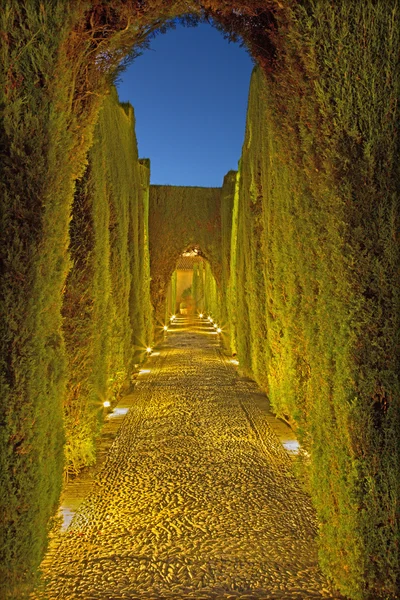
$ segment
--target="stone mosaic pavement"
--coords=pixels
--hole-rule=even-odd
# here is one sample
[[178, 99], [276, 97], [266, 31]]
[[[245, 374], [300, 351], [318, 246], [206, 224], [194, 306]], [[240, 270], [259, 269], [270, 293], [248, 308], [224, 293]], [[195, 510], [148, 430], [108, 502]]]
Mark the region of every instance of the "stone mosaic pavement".
[[239, 377], [235, 368], [219, 350], [217, 336], [212, 328], [199, 320], [189, 327], [187, 319], [178, 319], [158, 353], [151, 357], [139, 377], [133, 395], [133, 405], [122, 424], [101, 472], [52, 556], [45, 561], [44, 576], [45, 586], [34, 595], [35, 600], [100, 600], [189, 598], [226, 600], [339, 598], [330, 589], [318, 567], [315, 539], [316, 522], [308, 497], [301, 489], [291, 470], [292, 460], [269, 426], [263, 412], [247, 391], [252, 383]]

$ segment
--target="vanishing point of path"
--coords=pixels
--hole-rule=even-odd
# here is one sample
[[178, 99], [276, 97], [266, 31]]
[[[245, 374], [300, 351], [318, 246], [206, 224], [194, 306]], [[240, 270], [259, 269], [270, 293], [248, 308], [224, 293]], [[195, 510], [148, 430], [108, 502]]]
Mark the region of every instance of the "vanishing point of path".
[[265, 415], [248, 391], [255, 385], [239, 377], [235, 369], [220, 351], [213, 328], [197, 319], [190, 327], [187, 319], [180, 319], [140, 376], [134, 390], [132, 408], [126, 416], [91, 492], [81, 506], [44, 571], [48, 586], [34, 598], [72, 600], [173, 599], [283, 599], [334, 598], [318, 567], [315, 539], [316, 525], [310, 502], [291, 472], [292, 460], [268, 425]]

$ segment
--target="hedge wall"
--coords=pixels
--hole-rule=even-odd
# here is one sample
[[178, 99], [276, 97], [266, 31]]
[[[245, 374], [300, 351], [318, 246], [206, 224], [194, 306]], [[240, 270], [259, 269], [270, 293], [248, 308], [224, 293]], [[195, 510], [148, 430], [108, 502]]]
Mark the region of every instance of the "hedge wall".
[[[133, 344], [143, 337], [148, 345], [152, 340], [152, 318], [149, 289], [148, 212], [149, 184], [149, 165], [138, 161], [132, 106], [119, 105], [116, 92], [113, 88], [103, 105], [84, 175], [77, 183], [71, 211], [69, 259], [61, 260], [67, 244], [66, 232], [62, 230], [61, 208], [58, 202], [41, 217], [46, 225], [36, 252], [26, 250], [28, 237], [31, 249], [38, 207], [32, 202], [32, 216], [28, 215], [29, 198], [24, 198], [17, 210], [15, 195], [10, 195], [10, 210], [3, 204], [4, 231], [10, 234], [7, 251], [10, 263], [9, 274], [19, 274], [21, 282], [19, 301], [15, 296], [4, 296], [3, 343], [7, 343], [6, 330], [13, 322], [21, 344], [12, 343], [19, 357], [3, 365], [0, 444], [1, 488], [0, 588], [2, 597], [24, 597], [24, 581], [29, 581], [45, 550], [49, 519], [56, 509], [62, 481], [63, 465], [68, 473], [75, 473], [95, 460], [95, 442], [102, 422], [104, 400], [113, 401], [129, 383], [134, 361], [143, 359], [143, 347], [135, 354]], [[27, 227], [15, 236], [15, 217], [24, 219]], [[40, 178], [40, 156], [34, 166]], [[69, 271], [63, 291], [61, 285], [69, 264]], [[32, 287], [24, 298], [23, 283]], [[59, 254], [53, 248], [64, 245]]]
[[167, 296], [165, 306], [165, 324], [168, 324], [170, 317], [176, 313], [177, 295], [177, 271], [175, 270], [172, 275], [167, 289]]
[[70, 251], [72, 266], [67, 279], [63, 306], [64, 334], [69, 362], [67, 392], [64, 402], [66, 437], [65, 453], [67, 471], [74, 473], [95, 460], [95, 440], [102, 422], [104, 400], [113, 401], [129, 383], [134, 363], [143, 360], [145, 348], [152, 342], [152, 327], [149, 290], [148, 235], [147, 231], [148, 211], [149, 164], [138, 162], [133, 110], [130, 105], [119, 105], [115, 88], [105, 100], [95, 132], [94, 144], [89, 153], [87, 170], [82, 180], [78, 182], [73, 206], [70, 230]]
[[[62, 292], [68, 268], [66, 253], [70, 207], [73, 191], [71, 174], [72, 166], [64, 164], [72, 145], [66, 115], [56, 111], [52, 104], [50, 94], [43, 94], [44, 87], [48, 90], [56, 76], [54, 60], [61, 39], [65, 10], [59, 5], [48, 18], [48, 28], [42, 27], [42, 18], [33, 6], [23, 7], [15, 2], [9, 7], [2, 6], [0, 13], [1, 42], [0, 131], [1, 262], [0, 295], [0, 596], [5, 598], [17, 585], [23, 595], [25, 582], [29, 583], [32, 571], [40, 560], [46, 547], [48, 521], [56, 509], [62, 484], [64, 439], [62, 401], [65, 392], [66, 363], [61, 314]], [[66, 195], [70, 202], [59, 202]], [[66, 99], [61, 90], [60, 101]]]
[[[311, 456], [310, 487], [320, 522], [319, 539], [321, 566], [340, 588], [352, 598], [386, 597], [396, 592], [399, 574], [398, 550], [399, 460], [398, 440], [400, 436], [398, 369], [399, 266], [395, 195], [397, 168], [390, 140], [384, 143], [379, 131], [390, 114], [378, 106], [368, 121], [353, 124], [362, 127], [363, 142], [359, 149], [346, 136], [349, 148], [366, 167], [344, 183], [339, 179], [331, 188], [325, 172], [325, 180], [308, 172], [306, 164], [300, 165], [284, 145], [273, 115], [270, 87], [257, 67], [252, 76], [245, 138], [233, 211], [233, 231], [234, 239], [228, 307], [236, 320], [234, 338], [242, 371], [253, 375], [267, 391], [275, 412], [292, 422]], [[388, 112], [391, 103], [382, 80], [382, 95], [375, 87], [376, 102], [384, 102]], [[342, 163], [337, 157], [330, 166], [330, 177], [335, 167], [352, 172], [352, 162]], [[348, 96], [353, 118], [358, 119], [357, 98]]]
[[[243, 366], [263, 381], [262, 364], [266, 365], [266, 384], [276, 409], [296, 423], [312, 455], [311, 476], [313, 495], [320, 517], [321, 564], [341, 590], [353, 598], [395, 597], [398, 588], [399, 402], [399, 250], [398, 237], [399, 175], [399, 0], [327, 1], [231, 0], [129, 2], [93, 0], [89, 3], [2, 0], [0, 13], [1, 137], [1, 331], [0, 452], [1, 586], [10, 588], [13, 580], [23, 581], [40, 559], [46, 545], [46, 524], [56, 505], [62, 481], [63, 401], [69, 363], [62, 332], [62, 300], [69, 264], [67, 249], [75, 180], [83, 175], [99, 107], [121, 60], [169, 17], [204, 10], [227, 30], [242, 36], [267, 78], [268, 86], [258, 84], [263, 103], [250, 102], [261, 113], [247, 138], [248, 151], [239, 170], [232, 216], [232, 245], [228, 303], [232, 344], [241, 353]], [[258, 315], [254, 297], [261, 302], [269, 340], [263, 349], [253, 341]], [[159, 305], [177, 257], [153, 285], [153, 300]], [[261, 275], [258, 254], [242, 241], [246, 231], [253, 235], [265, 259]], [[135, 245], [140, 236], [132, 231], [128, 234]], [[115, 279], [110, 270], [110, 299]], [[80, 193], [90, 181], [90, 167]], [[219, 282], [218, 263], [212, 267]], [[241, 285], [248, 283], [253, 297]]]
[[152, 302], [155, 312], [156, 324], [161, 327], [164, 323], [165, 307], [168, 286], [178, 258], [186, 248], [193, 246], [199, 246], [203, 255], [209, 260], [217, 279], [221, 279], [221, 233], [220, 198], [221, 188], [207, 188], [184, 186], [171, 186], [151, 185], [150, 190], [150, 204], [149, 221], [150, 243], [151, 287]]

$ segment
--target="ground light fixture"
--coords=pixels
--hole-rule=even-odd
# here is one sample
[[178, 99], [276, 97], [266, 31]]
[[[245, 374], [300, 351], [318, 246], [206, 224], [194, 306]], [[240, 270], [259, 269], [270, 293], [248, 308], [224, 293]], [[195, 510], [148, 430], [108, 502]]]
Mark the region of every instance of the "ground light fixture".
[[219, 334], [223, 331], [222, 330], [219, 326], [217, 329], [217, 333]]
[[210, 323], [213, 323], [213, 321], [212, 317], [209, 316], [208, 319]]
[[149, 355], [150, 353], [151, 355], [152, 349], [151, 347], [147, 347], [146, 350], [146, 351]]
[[171, 315], [170, 319], [171, 321], [175, 320], [176, 316], [175, 315]]
[[110, 401], [108, 400], [107, 400], [103, 402], [103, 407], [105, 408], [109, 408], [111, 405]]
[[204, 313], [200, 313], [199, 316], [201, 319], [202, 319], [204, 315], [202, 314]]
[[168, 326], [166, 325], [164, 325], [163, 328], [164, 331], [168, 331]]

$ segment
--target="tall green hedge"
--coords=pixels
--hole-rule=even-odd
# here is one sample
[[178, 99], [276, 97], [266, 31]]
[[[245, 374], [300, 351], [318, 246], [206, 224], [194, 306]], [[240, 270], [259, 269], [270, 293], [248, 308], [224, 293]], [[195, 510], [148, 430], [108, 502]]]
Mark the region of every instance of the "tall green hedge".
[[204, 267], [204, 309], [206, 314], [212, 317], [215, 322], [221, 325], [222, 307], [221, 291], [214, 276], [209, 262], [205, 262]]
[[130, 105], [119, 105], [115, 89], [112, 89], [102, 108], [89, 155], [87, 170], [82, 180], [78, 182], [73, 206], [70, 230], [70, 251], [72, 266], [67, 279], [63, 305], [64, 333], [69, 363], [67, 393], [64, 403], [66, 436], [66, 471], [74, 473], [95, 460], [95, 443], [103, 418], [103, 401], [113, 401], [129, 384], [133, 364], [143, 359], [145, 348], [152, 342], [152, 328], [149, 289], [148, 235], [147, 231], [148, 213], [149, 163], [138, 161], [133, 110]]
[[165, 324], [169, 324], [170, 317], [176, 313], [177, 295], [177, 272], [178, 271], [174, 270], [167, 288], [167, 294], [165, 306]]
[[[399, 0], [355, 0], [282, 2], [277, 0], [182, 2], [127, 3], [115, 0], [86, 3], [2, 0], [0, 14], [1, 198], [1, 250], [0, 511], [0, 584], [3, 597], [18, 583], [27, 580], [46, 547], [46, 525], [56, 506], [62, 480], [63, 404], [66, 381], [70, 382], [71, 344], [64, 345], [61, 314], [63, 294], [87, 290], [79, 275], [64, 287], [70, 264], [67, 249], [75, 180], [83, 175], [98, 110], [115, 69], [130, 49], [167, 18], [204, 9], [229, 31], [242, 35], [266, 76], [267, 86], [256, 73], [253, 82], [257, 94], [251, 96], [245, 146], [235, 188], [227, 307], [232, 347], [239, 352], [243, 368], [252, 372], [268, 390], [276, 410], [294, 423], [311, 455], [311, 491], [320, 517], [320, 564], [340, 589], [354, 599], [396, 596], [398, 584], [399, 408], [399, 158]], [[160, 307], [177, 257], [186, 244], [199, 243], [210, 261], [218, 286], [223, 276], [219, 254], [224, 242], [205, 248], [213, 236], [214, 218], [204, 240], [181, 236], [165, 272], [156, 271], [163, 261], [152, 255], [154, 306]], [[119, 276], [112, 268], [119, 260], [112, 250], [103, 260], [110, 265], [109, 276], [88, 263], [88, 273], [99, 286], [103, 276], [113, 315], [119, 302], [112, 296]], [[114, 223], [116, 200], [96, 214], [95, 203], [81, 196], [82, 206], [93, 211], [87, 225]], [[130, 274], [137, 279], [143, 271], [133, 257], [142, 234], [128, 226]], [[89, 261], [107, 239], [87, 238]], [[136, 290], [131, 292], [129, 324], [142, 321], [135, 309]], [[91, 188], [92, 164], [79, 186], [78, 195]], [[267, 342], [262, 346], [253, 338], [258, 325], [266, 328]], [[99, 331], [96, 342], [104, 353], [110, 336]], [[72, 259], [80, 260], [85, 248], [71, 247]], [[123, 348], [119, 348], [112, 371], [118, 374]], [[89, 294], [78, 306], [89, 311], [92, 300]], [[138, 223], [142, 208], [133, 206], [132, 219]], [[77, 203], [73, 226], [79, 230]], [[155, 230], [163, 240], [161, 220]], [[123, 232], [123, 220], [117, 220], [117, 231]], [[144, 340], [132, 340], [137, 349]]]
[[178, 258], [186, 248], [193, 246], [198, 246], [205, 257], [209, 260], [216, 278], [220, 281], [221, 275], [221, 214], [220, 210], [221, 194], [221, 188], [207, 188], [184, 186], [169, 186], [151, 185], [150, 190], [150, 203], [149, 222], [150, 242], [151, 294], [153, 306], [155, 311], [156, 325], [161, 326], [163, 322], [168, 285]]
[[[233, 211], [233, 233], [237, 213], [236, 249], [231, 261], [231, 283], [228, 304], [236, 319], [236, 345], [242, 371], [253, 375], [267, 391], [275, 411], [292, 422], [311, 456], [310, 475], [311, 491], [320, 522], [319, 539], [321, 565], [341, 589], [353, 598], [389, 597], [395, 593], [399, 574], [398, 549], [399, 457], [398, 440], [400, 435], [398, 369], [397, 356], [399, 304], [398, 283], [399, 270], [395, 191], [398, 169], [390, 142], [384, 143], [378, 124], [384, 127], [394, 100], [386, 97], [390, 90], [396, 90], [384, 69], [380, 74], [382, 90], [374, 87], [377, 103], [384, 102], [387, 113], [379, 105], [367, 121], [354, 123], [354, 133], [360, 127], [359, 149], [347, 134], [348, 151], [355, 155], [348, 163], [326, 154], [325, 174], [310, 173], [282, 142], [282, 134], [274, 120], [270, 87], [259, 68], [253, 74], [250, 92], [247, 123]], [[358, 100], [349, 93], [348, 98], [342, 97], [342, 107], [350, 103], [346, 115], [359, 120]], [[346, 170], [352, 172], [355, 159], [359, 162], [354, 176], [329, 184], [329, 178]], [[325, 15], [321, 23], [328, 28]]]
[[[52, 84], [57, 76], [54, 59], [65, 30], [65, 6], [56, 2], [43, 28], [44, 18], [31, 3], [26, 6], [14, 2], [0, 8], [1, 49], [0, 122], [0, 164], [1, 229], [0, 249], [2, 274], [0, 280], [0, 596], [6, 598], [17, 589], [22, 597], [25, 583], [40, 560], [46, 547], [48, 521], [56, 509], [62, 482], [64, 440], [62, 402], [65, 391], [66, 363], [61, 314], [62, 292], [68, 268], [66, 249], [68, 242], [68, 223], [73, 190], [70, 165], [65, 162], [73, 145], [68, 126], [68, 118], [53, 105], [51, 96]], [[65, 100], [66, 90], [60, 90], [60, 105]], [[67, 195], [69, 203], [59, 201]]]
[[192, 294], [194, 302], [194, 306], [196, 314], [200, 314], [204, 313], [205, 309], [205, 294], [204, 283], [205, 285], [204, 261], [194, 264], [193, 269], [193, 273]]

